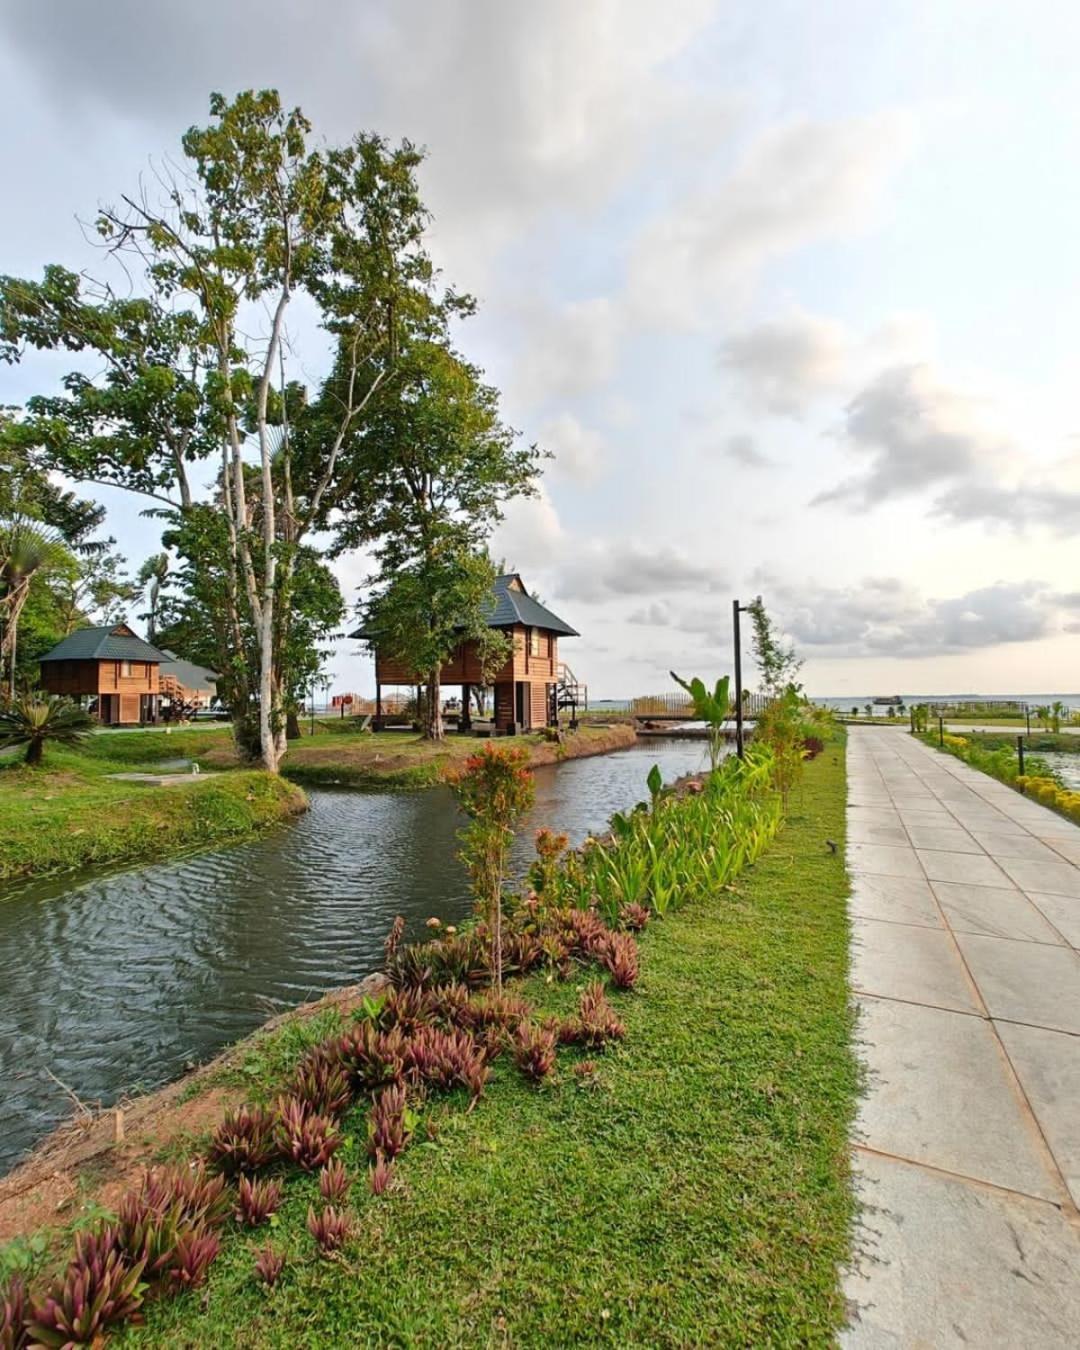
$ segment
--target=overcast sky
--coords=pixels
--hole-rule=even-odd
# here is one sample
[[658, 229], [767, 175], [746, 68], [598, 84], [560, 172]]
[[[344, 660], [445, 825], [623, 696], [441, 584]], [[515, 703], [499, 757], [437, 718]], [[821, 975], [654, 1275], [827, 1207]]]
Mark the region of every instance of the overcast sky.
[[[711, 0], [304, 0], [189, 0], [181, 6], [134, 0], [0, 0], [1, 272], [36, 275], [50, 260], [79, 268], [91, 259], [75, 221], [121, 193], [193, 123], [205, 121], [209, 91], [275, 86], [332, 141], [369, 128], [428, 147], [421, 181], [434, 218], [430, 247], [449, 280], [477, 294], [482, 312], [460, 335], [463, 347], [503, 392], [507, 420], [555, 453], [540, 500], [512, 506], [492, 546], [582, 635], [561, 652], [597, 697], [665, 690], [669, 668], [710, 676], [730, 669], [730, 598], [762, 593], [805, 657], [804, 682], [811, 693], [1077, 691], [1080, 632], [1080, 427], [1075, 396], [1080, 387], [1080, 91], [1075, 74], [1080, 8], [1037, 0], [715, 3]], [[110, 525], [134, 566], [156, 547], [155, 523], [138, 518], [138, 499], [109, 494]], [[0, 403], [52, 387], [63, 365], [43, 358], [0, 370]], [[335, 689], [371, 689], [370, 663], [345, 641], [332, 664]], [[350, 601], [364, 569], [356, 558], [340, 568]]]

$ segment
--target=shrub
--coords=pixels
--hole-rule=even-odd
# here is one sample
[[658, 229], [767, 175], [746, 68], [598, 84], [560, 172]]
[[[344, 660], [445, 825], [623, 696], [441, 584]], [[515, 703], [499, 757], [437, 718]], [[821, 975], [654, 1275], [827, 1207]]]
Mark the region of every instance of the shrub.
[[488, 983], [491, 977], [490, 955], [487, 944], [475, 929], [464, 933], [410, 946], [398, 951], [385, 970], [393, 986], [420, 988], [441, 986], [458, 982], [474, 987]]
[[27, 1326], [32, 1342], [48, 1347], [65, 1347], [71, 1345], [89, 1345], [101, 1340], [107, 1327], [131, 1316], [141, 1307], [146, 1286], [142, 1280], [142, 1263], [129, 1264], [119, 1246], [116, 1228], [106, 1227], [95, 1231], [78, 1233], [75, 1238], [75, 1254], [64, 1275], [57, 1279], [42, 1302], [33, 1304]]
[[341, 1145], [342, 1137], [333, 1120], [314, 1111], [301, 1099], [284, 1097], [279, 1100], [277, 1110], [277, 1143], [282, 1154], [297, 1164], [302, 1170], [312, 1171], [323, 1166]]
[[229, 1112], [213, 1131], [207, 1157], [212, 1166], [229, 1176], [256, 1171], [273, 1160], [277, 1154], [275, 1139], [275, 1119], [272, 1112], [258, 1107], [244, 1105], [234, 1112]]
[[812, 735], [804, 737], [802, 744], [804, 758], [810, 760], [816, 758], [824, 749], [824, 742], [817, 736]]
[[407, 986], [391, 990], [383, 1005], [380, 1019], [385, 1027], [398, 1027], [404, 1035], [408, 1035], [419, 1027], [427, 1025], [433, 1020], [433, 991], [425, 991], [419, 988]]
[[570, 910], [566, 917], [567, 933], [564, 939], [571, 952], [590, 960], [599, 959], [606, 947], [610, 934], [608, 928], [596, 913], [590, 910]]
[[340, 1160], [334, 1160], [322, 1168], [319, 1175], [320, 1194], [325, 1201], [332, 1204], [346, 1201], [351, 1186], [352, 1180], [343, 1164]]
[[241, 1177], [238, 1185], [237, 1204], [234, 1214], [237, 1222], [249, 1227], [259, 1226], [275, 1213], [280, 1206], [282, 1193], [282, 1186], [279, 1180], [253, 1180], [247, 1177]]
[[130, 1193], [121, 1203], [122, 1234], [125, 1216], [134, 1220], [149, 1213], [159, 1217], [171, 1216], [179, 1227], [220, 1226], [229, 1216], [231, 1204], [224, 1177], [209, 1175], [201, 1162], [193, 1166], [157, 1169], [146, 1173], [139, 1191]]
[[523, 1021], [516, 1030], [513, 1043], [513, 1050], [515, 1063], [524, 1076], [535, 1082], [541, 1081], [554, 1069], [556, 1061], [556, 1034], [554, 1030]]
[[639, 977], [639, 965], [637, 944], [629, 933], [613, 933], [609, 938], [601, 956], [602, 963], [609, 972], [617, 988], [627, 990], [636, 984]]
[[372, 1157], [383, 1156], [391, 1161], [403, 1151], [412, 1135], [412, 1113], [408, 1111], [404, 1087], [396, 1085], [383, 1089], [376, 1097], [369, 1116], [369, 1137], [368, 1150]]
[[204, 1283], [210, 1265], [219, 1255], [221, 1247], [220, 1237], [216, 1232], [206, 1228], [194, 1228], [184, 1233], [178, 1238], [168, 1273], [169, 1284], [178, 1292], [195, 1288]]
[[284, 1256], [275, 1250], [271, 1245], [267, 1244], [259, 1252], [254, 1267], [256, 1276], [266, 1287], [271, 1288], [276, 1284], [282, 1273], [285, 1262]]
[[349, 1235], [351, 1225], [348, 1216], [328, 1205], [317, 1214], [313, 1208], [309, 1207], [307, 1218], [307, 1228], [323, 1255], [330, 1255], [340, 1250]]
[[26, 1324], [29, 1309], [25, 1282], [19, 1273], [12, 1275], [0, 1298], [0, 1350], [22, 1350], [29, 1344], [29, 1335]]
[[306, 1054], [294, 1073], [290, 1089], [290, 1095], [305, 1102], [313, 1111], [326, 1116], [339, 1116], [352, 1101], [350, 1073], [333, 1051], [323, 1046], [316, 1046]]

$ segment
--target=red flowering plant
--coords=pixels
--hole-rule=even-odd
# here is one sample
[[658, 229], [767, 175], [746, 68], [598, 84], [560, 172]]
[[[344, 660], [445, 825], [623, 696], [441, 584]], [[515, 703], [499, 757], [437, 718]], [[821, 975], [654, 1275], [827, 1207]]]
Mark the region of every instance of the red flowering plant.
[[463, 846], [461, 857], [469, 874], [477, 909], [490, 935], [492, 981], [500, 989], [503, 978], [502, 906], [503, 884], [515, 827], [534, 802], [533, 777], [526, 767], [529, 753], [521, 747], [499, 748], [488, 745], [479, 753], [469, 757], [453, 786], [460, 807], [470, 818], [470, 823], [460, 835]]

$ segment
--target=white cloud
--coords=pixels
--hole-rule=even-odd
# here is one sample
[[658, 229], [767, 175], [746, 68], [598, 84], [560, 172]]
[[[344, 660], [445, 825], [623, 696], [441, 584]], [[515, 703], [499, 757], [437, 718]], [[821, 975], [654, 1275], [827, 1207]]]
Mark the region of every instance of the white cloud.
[[747, 468], [760, 469], [774, 467], [776, 462], [761, 451], [753, 437], [747, 434], [736, 434], [728, 437], [722, 447], [721, 452], [725, 457]]
[[718, 189], [699, 190], [678, 201], [643, 230], [629, 256], [628, 305], [640, 324], [693, 325], [731, 300], [732, 292], [744, 291], [767, 261], [828, 238], [848, 235], [866, 226], [883, 184], [911, 142], [911, 118], [904, 113], [892, 112], [831, 122], [802, 120], [767, 129], [745, 149]]
[[785, 318], [765, 322], [729, 335], [720, 346], [719, 366], [734, 377], [736, 390], [751, 407], [776, 416], [803, 417], [817, 400], [840, 387], [847, 374], [850, 354], [850, 339], [842, 324], [797, 312]]
[[619, 339], [619, 320], [610, 299], [600, 298], [555, 306], [542, 302], [520, 307], [514, 316], [524, 336], [524, 343], [512, 373], [510, 394], [513, 401], [527, 407], [556, 403], [593, 392], [610, 381], [616, 371]]
[[555, 456], [549, 469], [555, 476], [583, 486], [594, 483], [603, 476], [607, 459], [607, 446], [604, 437], [594, 430], [585, 426], [573, 415], [565, 413], [543, 426], [540, 433], [540, 445]]
[[646, 547], [636, 544], [609, 541], [582, 546], [574, 551], [573, 561], [562, 568], [558, 587], [560, 594], [585, 601], [601, 601], [614, 597], [648, 597], [689, 590], [707, 592], [723, 589], [724, 579], [712, 567], [692, 560], [680, 550], [671, 546]]

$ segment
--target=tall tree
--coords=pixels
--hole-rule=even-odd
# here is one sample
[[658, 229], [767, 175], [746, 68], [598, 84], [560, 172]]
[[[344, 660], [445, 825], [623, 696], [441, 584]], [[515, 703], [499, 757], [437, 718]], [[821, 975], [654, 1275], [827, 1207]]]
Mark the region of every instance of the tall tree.
[[440, 668], [461, 641], [475, 639], [490, 673], [507, 658], [506, 641], [487, 628], [494, 571], [485, 546], [508, 498], [535, 493], [542, 455], [536, 447], [523, 445], [499, 417], [497, 392], [482, 382], [479, 372], [453, 351], [447, 340], [420, 336], [400, 352], [395, 395], [378, 401], [363, 435], [351, 449], [349, 472], [358, 489], [354, 500], [344, 502], [339, 542], [355, 546], [373, 541], [377, 569], [364, 613], [365, 630], [374, 642], [424, 676], [427, 687], [425, 734], [435, 740], [444, 736], [440, 702]]
[[[159, 173], [159, 198], [144, 192], [102, 212], [98, 229], [109, 252], [120, 257], [143, 294], [119, 297], [107, 283], [86, 281], [59, 267], [46, 268], [42, 282], [0, 278], [0, 359], [18, 360], [27, 346], [95, 355], [95, 375], [76, 370], [65, 379], [62, 394], [29, 400], [27, 416], [8, 428], [9, 437], [81, 481], [115, 484], [161, 502], [182, 534], [189, 564], [216, 573], [215, 623], [236, 655], [230, 677], [234, 708], [245, 722], [255, 708], [259, 756], [274, 771], [285, 748], [284, 694], [289, 678], [281, 663], [296, 649], [287, 637], [297, 562], [305, 537], [336, 505], [342, 447], [357, 434], [368, 405], [393, 377], [398, 329], [424, 312], [442, 314], [463, 302], [440, 294], [421, 240], [426, 219], [414, 181], [420, 154], [407, 142], [395, 148], [366, 133], [339, 147], [312, 148], [310, 125], [299, 110], [285, 111], [275, 91], [245, 92], [231, 100], [212, 95], [210, 124], [185, 133], [183, 169]], [[289, 379], [289, 367], [314, 361], [286, 337], [286, 316], [297, 297], [305, 297], [336, 347], [335, 369], [310, 417], [302, 387]], [[219, 489], [200, 499], [193, 470], [209, 459], [217, 460]], [[249, 499], [249, 466], [257, 470], [258, 510]], [[303, 456], [293, 457], [294, 436], [303, 444]]]
[[148, 557], [141, 566], [136, 577], [136, 584], [140, 595], [144, 596], [148, 607], [146, 612], [140, 617], [146, 620], [148, 641], [152, 644], [156, 641], [159, 614], [162, 601], [162, 589], [169, 575], [170, 561], [168, 552], [157, 552]]

